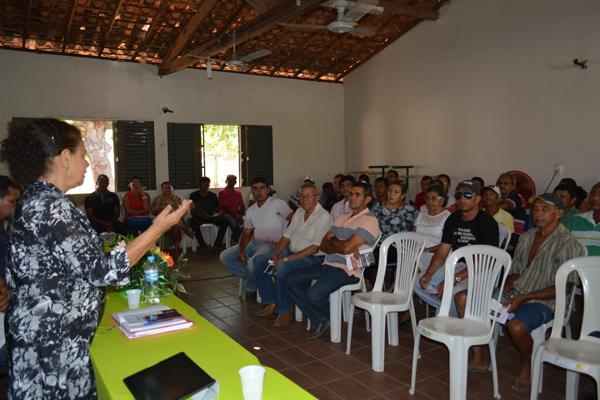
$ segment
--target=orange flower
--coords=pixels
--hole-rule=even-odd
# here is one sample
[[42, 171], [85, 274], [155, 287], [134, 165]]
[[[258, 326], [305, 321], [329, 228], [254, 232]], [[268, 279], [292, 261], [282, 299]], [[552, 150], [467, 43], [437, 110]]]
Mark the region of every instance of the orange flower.
[[173, 267], [174, 265], [174, 261], [172, 256], [167, 252], [162, 251], [161, 256], [162, 260], [170, 267]]

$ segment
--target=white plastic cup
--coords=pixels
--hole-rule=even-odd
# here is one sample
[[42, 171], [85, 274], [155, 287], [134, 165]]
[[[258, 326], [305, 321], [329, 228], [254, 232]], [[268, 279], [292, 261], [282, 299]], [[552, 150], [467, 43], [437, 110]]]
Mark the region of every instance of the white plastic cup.
[[140, 305], [141, 289], [130, 289], [126, 291], [129, 309], [138, 309]]
[[263, 366], [251, 365], [240, 368], [239, 372], [241, 379], [243, 395], [244, 400], [261, 400], [262, 396], [264, 375], [266, 370]]

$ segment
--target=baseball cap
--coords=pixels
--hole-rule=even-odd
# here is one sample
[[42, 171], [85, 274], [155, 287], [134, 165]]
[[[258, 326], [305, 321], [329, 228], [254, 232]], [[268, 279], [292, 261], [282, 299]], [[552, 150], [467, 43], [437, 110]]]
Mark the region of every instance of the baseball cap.
[[562, 200], [556, 195], [552, 193], [544, 193], [544, 194], [537, 196], [534, 201], [540, 200], [550, 205], [552, 205], [560, 209], [564, 207]]
[[489, 185], [482, 188], [481, 193], [483, 196], [483, 193], [487, 191], [491, 191], [495, 192], [498, 196], [499, 197], [501, 197], [501, 192], [498, 186], [494, 185]]
[[305, 175], [303, 179], [303, 182], [310, 181], [311, 183], [315, 183], [315, 181], [313, 177], [309, 175]]
[[465, 188], [474, 193], [478, 195], [480, 195], [480, 186], [475, 183], [471, 181], [467, 180], [461, 182], [457, 185], [457, 189], [460, 188]]

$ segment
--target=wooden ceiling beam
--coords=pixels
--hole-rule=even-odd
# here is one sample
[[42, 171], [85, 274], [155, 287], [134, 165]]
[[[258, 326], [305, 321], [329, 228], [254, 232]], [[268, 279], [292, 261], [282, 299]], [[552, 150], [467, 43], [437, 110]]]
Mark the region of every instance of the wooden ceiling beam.
[[75, 12], [77, 3], [77, 0], [72, 0], [71, 4], [71, 8], [70, 12], [69, 17], [63, 38], [62, 53], [65, 53], [67, 43], [71, 29], [72, 24], [74, 17]]
[[[302, 14], [320, 6], [323, 0], [303, 0], [300, 6], [296, 5], [296, 0], [285, 0], [285, 1], [261, 15], [246, 25], [237, 30], [236, 37], [236, 44], [241, 44], [272, 29], [276, 24]], [[218, 38], [202, 46], [197, 47], [188, 53], [177, 59], [164, 62], [159, 66], [159, 75], [167, 75], [182, 70], [195, 63], [198, 57], [202, 57], [211, 56], [227, 50], [232, 47], [231, 34], [226, 35], [222, 35]]]
[[33, 0], [29, 0], [27, 6], [27, 10], [25, 22], [22, 34], [22, 48], [25, 48], [28, 35], [29, 24], [32, 5]]
[[99, 58], [102, 54], [105, 47], [107, 41], [111, 32], [120, 10], [123, 0], [118, 0], [118, 2], [114, 10], [109, 26], [99, 47], [99, 50], [97, 55]]
[[396, 4], [392, 1], [386, 1], [380, 0], [377, 5], [383, 7], [384, 11], [393, 14], [401, 16], [411, 17], [423, 20], [437, 20], [439, 17], [439, 12], [436, 10], [425, 9], [403, 5]]
[[155, 17], [146, 34], [144, 39], [141, 44], [137, 46], [135, 51], [131, 58], [131, 61], [134, 61], [139, 53], [146, 50], [147, 46], [155, 35], [155, 31], [159, 21], [165, 12], [168, 8], [169, 2], [166, 0], [162, 0], [162, 1]]
[[246, 3], [256, 10], [259, 14], [263, 14], [268, 11], [271, 7], [271, 6], [267, 1], [263, 0], [244, 0], [245, 4]]
[[169, 62], [173, 60], [177, 57], [187, 44], [190, 38], [205, 19], [209, 12], [216, 4], [217, 0], [204, 0], [195, 15], [192, 17], [181, 31], [171, 47], [167, 52], [163, 62]]

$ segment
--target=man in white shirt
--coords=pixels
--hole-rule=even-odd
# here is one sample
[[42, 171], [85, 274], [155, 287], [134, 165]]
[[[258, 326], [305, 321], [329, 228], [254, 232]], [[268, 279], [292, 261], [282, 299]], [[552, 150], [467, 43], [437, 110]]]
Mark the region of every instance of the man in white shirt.
[[[277, 310], [278, 316], [274, 324], [275, 328], [287, 325], [290, 319], [291, 302], [283, 284], [284, 279], [290, 272], [307, 267], [316, 263], [321, 263], [324, 259], [316, 255], [322, 240], [331, 227], [331, 215], [318, 203], [319, 193], [313, 182], [305, 182], [300, 188], [298, 197], [300, 204], [279, 242], [271, 258], [266, 253], [256, 256], [254, 262], [255, 268], [254, 272], [255, 278], [262, 300], [262, 304], [267, 306], [256, 315], [263, 317], [269, 317]], [[270, 260], [274, 264], [276, 277], [274, 283], [273, 276], [265, 273]]]
[[270, 190], [267, 180], [263, 177], [255, 177], [251, 183], [252, 195], [256, 201], [247, 211], [244, 225], [239, 244], [224, 250], [220, 255], [219, 259], [232, 274], [246, 280], [246, 287], [247, 295], [253, 296], [256, 292], [256, 283], [254, 277], [254, 258], [261, 254], [267, 254], [270, 258], [275, 249], [275, 245], [279, 242], [285, 228], [292, 216], [292, 211], [283, 200], [269, 197]]
[[340, 193], [342, 194], [343, 198], [332, 206], [331, 213], [332, 221], [334, 221], [340, 216], [344, 214], [352, 212], [349, 203], [351, 192], [352, 187], [355, 182], [354, 176], [348, 175], [341, 178], [339, 184]]

